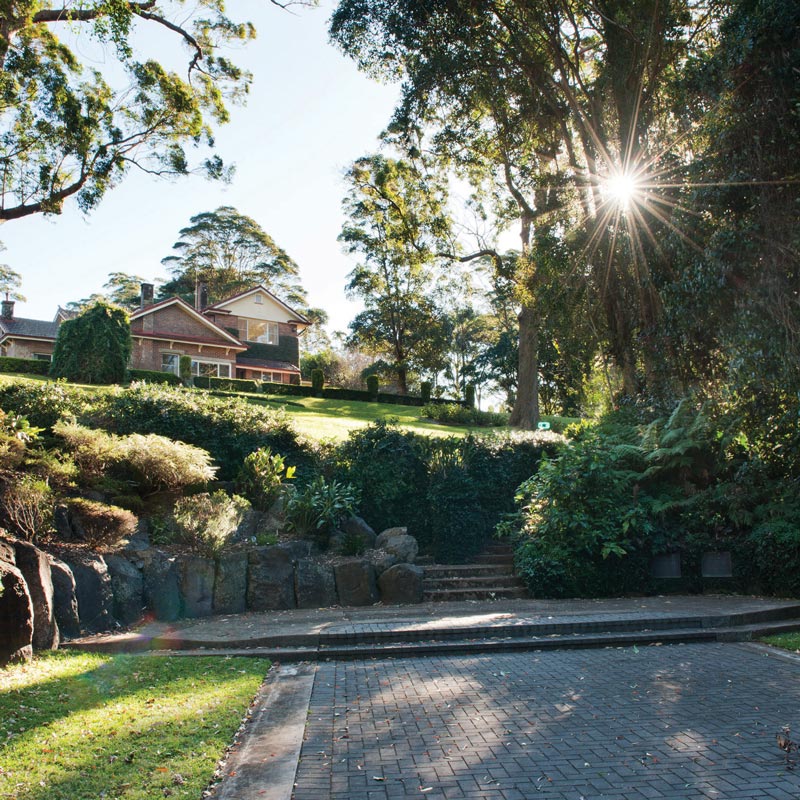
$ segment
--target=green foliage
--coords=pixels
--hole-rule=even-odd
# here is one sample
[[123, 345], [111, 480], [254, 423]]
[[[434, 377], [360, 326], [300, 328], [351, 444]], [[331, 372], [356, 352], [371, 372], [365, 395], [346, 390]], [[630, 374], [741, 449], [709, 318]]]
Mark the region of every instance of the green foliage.
[[432, 385], [430, 381], [424, 381], [420, 383], [420, 398], [424, 404], [426, 404], [431, 400]]
[[52, 431], [63, 440], [79, 468], [82, 481], [89, 485], [108, 474], [129, 482], [144, 494], [160, 491], [176, 491], [187, 487], [206, 484], [213, 479], [216, 471], [207, 452], [200, 448], [153, 434], [114, 435], [98, 429], [90, 429], [71, 422], [59, 422]]
[[138, 521], [136, 516], [126, 509], [104, 503], [83, 498], [71, 498], [67, 504], [71, 517], [80, 527], [85, 534], [87, 543], [94, 547], [113, 547], [119, 544], [122, 540], [130, 537], [135, 532]]
[[325, 382], [323, 370], [318, 368], [316, 368], [311, 370], [311, 377], [312, 389], [317, 393], [321, 392]]
[[472, 384], [468, 384], [465, 388], [464, 396], [465, 398], [465, 405], [470, 408], [475, 408], [475, 386]]
[[190, 356], [184, 354], [179, 357], [179, 381], [188, 386], [192, 384], [192, 360]]
[[371, 400], [377, 400], [379, 392], [379, 380], [378, 376], [374, 374], [371, 374], [366, 377], [367, 391]]
[[323, 548], [327, 547], [332, 532], [343, 519], [355, 512], [359, 501], [358, 491], [351, 485], [334, 480], [328, 481], [320, 475], [304, 488], [295, 490], [289, 494], [286, 505], [287, 529], [302, 537], [312, 535]]
[[47, 481], [35, 475], [15, 473], [4, 475], [2, 486], [2, 504], [0, 508], [5, 525], [16, 535], [25, 540], [34, 542], [49, 535], [52, 529], [54, 502], [53, 493]]
[[23, 415], [34, 425], [49, 430], [60, 418], [79, 415], [98, 400], [83, 389], [69, 386], [64, 382], [26, 382], [18, 381], [0, 387], [0, 407], [11, 414]]
[[273, 453], [269, 447], [265, 447], [253, 452], [245, 458], [237, 480], [239, 489], [255, 508], [264, 511], [268, 511], [281, 495], [285, 480], [293, 479], [295, 472], [295, 468], [286, 466], [284, 458], [277, 453]]
[[618, 447], [599, 435], [586, 437], [565, 447], [556, 457], [543, 460], [535, 476], [521, 485], [517, 497], [520, 508], [517, 517], [501, 529], [517, 536], [516, 566], [532, 594], [539, 597], [560, 597], [610, 595], [645, 589], [650, 552], [646, 542], [654, 530], [637, 487], [637, 478], [644, 467], [638, 452]]
[[260, 389], [259, 383], [255, 380], [226, 378], [209, 376], [194, 376], [193, 381], [193, 385], [198, 388], [211, 389], [230, 392], [258, 393]]
[[131, 352], [130, 327], [127, 314], [124, 310], [101, 301], [91, 306], [78, 316], [62, 323], [59, 329], [54, 349], [50, 373], [54, 378], [65, 378], [69, 381], [100, 384], [124, 383]]
[[235, 479], [246, 455], [262, 447], [269, 447], [297, 465], [312, 466], [314, 462], [313, 453], [299, 442], [284, 412], [265, 408], [236, 397], [217, 398], [199, 391], [147, 385], [133, 387], [112, 395], [104, 412], [110, 424], [120, 433], [136, 432], [156, 434], [205, 448], [219, 467], [219, 477], [226, 480]]
[[174, 386], [182, 383], [181, 379], [173, 373], [148, 370], [129, 369], [128, 376], [131, 382], [139, 381], [149, 383], [165, 384]]
[[200, 555], [211, 558], [218, 557], [230, 543], [250, 505], [246, 500], [235, 495], [231, 496], [220, 490], [212, 493], [203, 493], [181, 498], [176, 502], [173, 514], [176, 541], [189, 547]]
[[454, 403], [428, 403], [423, 408], [423, 415], [432, 420], [445, 424], [465, 425], [479, 427], [500, 427], [508, 424], [508, 414], [481, 411], [471, 406]]
[[[82, 211], [94, 208], [108, 189], [117, 184], [133, 165], [159, 175], [186, 175], [199, 167], [191, 163], [186, 146], [213, 148], [212, 124], [228, 121], [227, 103], [243, 100], [251, 76], [236, 66], [225, 53], [230, 43], [254, 37], [253, 25], [231, 21], [217, 3], [204, 0], [187, 14], [180, 11], [180, 3], [166, 2], [157, 10], [124, 3], [90, 2], [68, 20], [77, 40], [93, 40], [103, 49], [104, 59], [82, 58], [82, 49], [70, 47], [70, 37], [60, 38], [52, 23], [61, 19], [51, 8], [30, 0], [14, 5], [3, 3], [2, 14], [6, 24], [0, 47], [0, 93], [11, 100], [2, 106], [3, 139], [0, 154], [9, 171], [2, 186], [1, 221], [38, 213], [58, 214], [66, 197], [75, 196]], [[225, 178], [228, 172], [219, 157], [212, 154], [201, 163], [208, 177]], [[142, 42], [159, 39], [159, 48], [142, 50]], [[164, 64], [155, 57], [161, 48]], [[181, 50], [186, 61], [180, 66]]]
[[16, 373], [36, 375], [48, 375], [50, 368], [50, 362], [42, 360], [34, 359], [14, 358], [4, 356], [0, 358], [0, 372], [13, 374]]

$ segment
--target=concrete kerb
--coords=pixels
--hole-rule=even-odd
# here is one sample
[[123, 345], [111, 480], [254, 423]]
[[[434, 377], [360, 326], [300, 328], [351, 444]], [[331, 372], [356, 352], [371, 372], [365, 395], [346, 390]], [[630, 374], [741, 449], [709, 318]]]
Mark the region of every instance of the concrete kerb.
[[[277, 612], [185, 621], [169, 626], [159, 622], [145, 625], [137, 632], [91, 637], [69, 643], [68, 647], [109, 652], [146, 652], [166, 654], [235, 654], [263, 656], [282, 661], [310, 660], [432, 653], [479, 652], [561, 647], [627, 646], [634, 643], [649, 644], [659, 641], [746, 641], [758, 635], [800, 628], [800, 604], [788, 601], [704, 596], [597, 601], [545, 601], [510, 604], [489, 603], [463, 604], [439, 603], [429, 607], [332, 609], [309, 612]], [[534, 613], [542, 606], [544, 613]]]
[[224, 800], [289, 800], [292, 795], [316, 668], [309, 664], [289, 665], [275, 665], [259, 690], [254, 702], [254, 710], [224, 764], [220, 781], [212, 789], [210, 796]]

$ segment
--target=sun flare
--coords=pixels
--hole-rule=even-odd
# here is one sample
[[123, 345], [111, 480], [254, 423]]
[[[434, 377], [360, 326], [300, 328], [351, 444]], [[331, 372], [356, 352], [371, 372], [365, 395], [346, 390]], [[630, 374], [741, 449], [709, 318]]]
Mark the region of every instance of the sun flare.
[[628, 208], [637, 195], [638, 189], [637, 181], [635, 176], [626, 172], [617, 172], [606, 179], [601, 185], [601, 192], [607, 198], [608, 202], [615, 204], [624, 210]]

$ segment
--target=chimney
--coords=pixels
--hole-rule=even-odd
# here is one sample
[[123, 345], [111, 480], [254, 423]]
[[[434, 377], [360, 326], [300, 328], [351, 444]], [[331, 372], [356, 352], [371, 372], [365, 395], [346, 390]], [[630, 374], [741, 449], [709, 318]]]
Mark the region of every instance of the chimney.
[[15, 302], [9, 298], [8, 292], [6, 296], [0, 305], [0, 316], [4, 319], [12, 319], [14, 314], [14, 308]]
[[195, 300], [195, 308], [199, 311], [203, 312], [208, 305], [208, 287], [206, 282], [198, 281], [196, 285]]
[[154, 284], [150, 283], [141, 283], [140, 290], [141, 288], [141, 308], [152, 305], [154, 300]]

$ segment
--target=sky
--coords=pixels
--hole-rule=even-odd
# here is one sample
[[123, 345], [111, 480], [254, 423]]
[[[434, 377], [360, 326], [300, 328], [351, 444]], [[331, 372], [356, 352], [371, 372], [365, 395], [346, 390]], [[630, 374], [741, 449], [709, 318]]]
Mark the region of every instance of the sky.
[[[342, 223], [343, 172], [353, 160], [379, 148], [378, 136], [388, 122], [400, 88], [377, 84], [358, 72], [354, 64], [328, 43], [327, 23], [335, 3], [323, 0], [318, 8], [285, 11], [265, 1], [255, 3], [236, 0], [228, 5], [230, 17], [254, 21], [259, 37], [231, 56], [255, 75], [246, 107], [233, 107], [231, 122], [217, 129], [217, 153], [236, 164], [235, 177], [229, 186], [194, 176], [167, 181], [132, 170], [88, 216], [81, 213], [73, 200], [67, 200], [62, 215], [46, 217], [38, 215], [0, 225], [0, 241], [7, 247], [0, 260], [22, 275], [26, 302], [16, 304], [17, 316], [52, 320], [58, 306], [100, 292], [110, 272], [121, 271], [153, 280], [167, 275], [160, 263], [194, 214], [228, 204], [256, 220], [299, 265], [311, 306], [324, 308], [330, 315], [330, 331], [344, 330], [360, 306], [344, 297], [346, 275], [355, 265], [336, 242]], [[87, 46], [81, 52], [101, 58]]]

